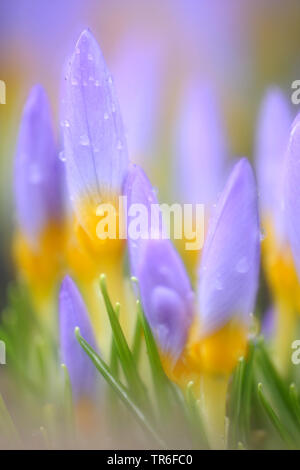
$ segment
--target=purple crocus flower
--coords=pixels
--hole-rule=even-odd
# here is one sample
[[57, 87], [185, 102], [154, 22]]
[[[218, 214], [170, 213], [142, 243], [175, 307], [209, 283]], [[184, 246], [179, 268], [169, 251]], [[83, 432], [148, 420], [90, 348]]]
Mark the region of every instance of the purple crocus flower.
[[102, 202], [113, 202], [114, 198], [121, 193], [123, 183], [127, 170], [128, 162], [127, 149], [122, 120], [112, 78], [108, 70], [101, 51], [95, 39], [89, 30], [84, 30], [80, 36], [70, 61], [64, 84], [62, 107], [62, 123], [66, 169], [69, 190], [72, 203], [79, 222], [91, 237], [95, 237], [95, 226], [91, 224], [91, 220], [94, 216], [97, 205]]
[[96, 343], [87, 311], [82, 298], [77, 288], [71, 278], [67, 276], [62, 283], [59, 296], [59, 316], [60, 338], [61, 358], [68, 370], [72, 388], [72, 393], [75, 401], [85, 397], [91, 397], [95, 391], [96, 379], [96, 370], [91, 360], [83, 350], [77, 340], [74, 332], [76, 327], [79, 327], [82, 336], [93, 348], [97, 350]]
[[188, 277], [182, 262], [170, 240], [164, 238], [161, 214], [153, 222], [150, 218], [152, 204], [158, 204], [154, 191], [147, 177], [138, 166], [134, 166], [128, 176], [125, 192], [128, 198], [128, 206], [129, 210], [128, 225], [131, 223], [130, 208], [134, 204], [141, 204], [145, 207], [152, 225], [152, 231], [142, 231], [139, 240], [134, 240], [129, 236], [128, 241], [132, 272], [139, 280], [141, 298], [145, 314], [156, 337], [161, 351], [174, 361], [178, 359], [187, 341], [188, 333], [193, 317], [193, 301], [194, 297]]
[[184, 94], [175, 133], [175, 152], [177, 164], [176, 173], [177, 177], [175, 190], [179, 190], [180, 198], [184, 203], [199, 203], [211, 205], [216, 201], [218, 193], [222, 190], [226, 168], [227, 150], [219, 113], [213, 92], [209, 87], [195, 81], [187, 86]]
[[285, 226], [283, 212], [283, 181], [285, 153], [292, 119], [288, 101], [280, 89], [274, 87], [269, 89], [262, 103], [258, 125], [256, 147], [256, 160], [260, 208], [263, 219], [271, 219], [278, 239], [284, 241], [285, 239]]
[[253, 172], [248, 160], [243, 157], [234, 167], [219, 199], [209, 225], [207, 237], [204, 245], [200, 268], [199, 291], [199, 303], [204, 334], [211, 333], [227, 323], [232, 318], [236, 316], [243, 322], [247, 322], [249, 315], [253, 310], [258, 284], [260, 248], [260, 235], [257, 202], [257, 191]]
[[120, 101], [126, 129], [129, 152], [134, 161], [139, 161], [143, 158], [148, 157], [153, 149], [153, 145], [157, 131], [158, 111], [160, 100], [161, 76], [163, 67], [161, 45], [153, 41], [142, 40], [133, 33], [125, 37], [120, 46], [114, 59], [113, 68], [118, 94]]
[[287, 233], [294, 259], [298, 275], [300, 278], [300, 227], [299, 223], [300, 217], [300, 142], [300, 115], [299, 113], [293, 124], [287, 149], [286, 157], [285, 180], [285, 201], [284, 205], [285, 209], [285, 219], [287, 226]]
[[62, 167], [57, 155], [51, 120], [49, 103], [44, 89], [37, 84], [31, 91], [24, 109], [19, 133], [14, 170], [15, 175], [14, 188], [17, 218], [17, 222], [21, 232], [33, 249], [38, 246], [40, 236], [48, 224], [62, 221], [62, 193], [61, 189]]

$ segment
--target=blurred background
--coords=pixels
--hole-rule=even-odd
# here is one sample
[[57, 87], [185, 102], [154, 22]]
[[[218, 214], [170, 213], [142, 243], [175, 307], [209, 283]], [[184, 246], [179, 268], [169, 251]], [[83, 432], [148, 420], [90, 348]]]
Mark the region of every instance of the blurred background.
[[0, 307], [4, 306], [6, 285], [14, 275], [11, 260], [11, 239], [14, 221], [12, 172], [16, 139], [23, 105], [30, 88], [36, 83], [42, 84], [50, 96], [59, 153], [61, 146], [59, 131], [60, 86], [65, 64], [82, 29], [89, 27], [99, 42], [116, 84], [125, 123], [131, 160], [141, 162], [159, 191], [161, 200], [176, 199], [176, 188], [171, 186], [172, 161], [178, 108], [184, 86], [189, 80], [201, 80], [213, 88], [218, 100], [231, 157], [245, 155], [252, 159], [255, 124], [260, 101], [267, 87], [274, 84], [280, 85], [287, 95], [291, 94], [291, 83], [300, 78], [300, 2], [296, 0], [48, 0], [0, 0], [0, 79], [6, 82], [6, 104], [0, 105]]

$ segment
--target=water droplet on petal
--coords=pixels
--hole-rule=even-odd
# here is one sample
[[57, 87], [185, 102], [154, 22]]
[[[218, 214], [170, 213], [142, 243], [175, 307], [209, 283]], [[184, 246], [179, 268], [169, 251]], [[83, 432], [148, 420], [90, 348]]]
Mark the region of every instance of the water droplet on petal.
[[238, 262], [236, 266], [236, 268], [237, 272], [242, 273], [240, 274], [247, 273], [249, 269], [249, 265], [248, 261], [246, 257], [242, 257]]
[[112, 103], [112, 107], [111, 108], [113, 113], [117, 112], [116, 111], [116, 107], [114, 103]]
[[85, 134], [83, 135], [81, 135], [79, 140], [80, 144], [80, 145], [85, 146], [89, 146], [89, 137]]
[[90, 82], [94, 81], [94, 77], [93, 76], [89, 76], [89, 80]]
[[80, 54], [80, 48], [78, 47], [76, 47], [75, 52], [76, 54]]
[[112, 77], [110, 76], [109, 75], [108, 81], [109, 85], [112, 85], [113, 83]]
[[107, 112], [105, 112], [104, 115], [104, 120], [108, 120], [109, 118], [109, 116]]
[[93, 61], [93, 57], [91, 53], [88, 54], [88, 59], [89, 61]]
[[117, 148], [118, 150], [122, 150], [123, 149], [123, 145], [121, 141], [119, 140], [117, 144]]
[[99, 80], [95, 80], [94, 83], [96, 87], [99, 87], [100, 85], [100, 81]]
[[67, 161], [66, 160], [65, 154], [64, 151], [60, 151], [59, 154], [59, 159], [63, 162]]
[[72, 78], [71, 83], [73, 86], [77, 86], [78, 84], [78, 82], [76, 78]]

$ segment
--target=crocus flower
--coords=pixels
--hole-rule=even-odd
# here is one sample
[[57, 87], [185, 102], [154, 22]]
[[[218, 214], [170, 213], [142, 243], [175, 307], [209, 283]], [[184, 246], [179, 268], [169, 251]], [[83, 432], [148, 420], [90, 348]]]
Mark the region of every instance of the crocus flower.
[[113, 62], [113, 71], [116, 82], [116, 86], [124, 118], [128, 143], [128, 148], [132, 159], [136, 162], [141, 161], [150, 155], [157, 136], [158, 124], [158, 111], [160, 100], [162, 67], [161, 52], [161, 45], [153, 41], [142, 40], [134, 34], [129, 34], [122, 41]]
[[[176, 165], [175, 174], [176, 193], [182, 203], [197, 204], [204, 204], [205, 219], [207, 220], [212, 207], [216, 200], [222, 188], [225, 176], [227, 159], [227, 152], [226, 145], [218, 109], [212, 89], [195, 81], [189, 83], [184, 90], [183, 97], [178, 114], [179, 118], [175, 130], [175, 159]], [[177, 244], [191, 276], [195, 281], [199, 257], [199, 251], [186, 250], [184, 245], [179, 240]]]
[[176, 189], [182, 202], [195, 204], [200, 203], [210, 206], [216, 202], [217, 197], [223, 186], [227, 152], [225, 139], [217, 106], [213, 92], [209, 87], [195, 81], [186, 86], [181, 105], [178, 114], [179, 118], [177, 123], [175, 135], [175, 152], [177, 165], [176, 172]]
[[284, 212], [284, 178], [286, 162], [286, 151], [291, 123], [291, 116], [288, 101], [279, 89], [273, 87], [268, 92], [263, 102], [258, 127], [256, 149], [256, 160], [258, 179], [260, 209], [264, 234], [264, 239], [262, 243], [262, 262], [267, 281], [273, 296], [275, 308], [274, 348], [277, 367], [283, 374], [287, 369], [286, 364], [289, 359], [288, 354], [289, 346], [295, 326], [296, 317], [295, 313], [300, 307], [300, 291], [296, 272], [287, 236], [287, 222]]
[[109, 72], [98, 44], [89, 30], [84, 30], [80, 35], [66, 72], [62, 98], [62, 129], [64, 141], [64, 156], [69, 194], [74, 213], [74, 222], [68, 247], [68, 263], [72, 274], [80, 282], [94, 325], [105, 351], [110, 341], [110, 337], [107, 333], [108, 321], [106, 313], [100, 302], [96, 279], [102, 272], [107, 275], [110, 293], [114, 302], [119, 301], [122, 305], [120, 321], [125, 328], [126, 322], [123, 318], [125, 314], [123, 291], [122, 255], [124, 251], [125, 244], [118, 231], [113, 236], [106, 236], [105, 229], [98, 230], [99, 225], [105, 216], [105, 211], [109, 205], [111, 209], [110, 214], [115, 219], [117, 231], [124, 213], [119, 210], [119, 197], [122, 193], [124, 180], [127, 173], [128, 159], [126, 142], [122, 119], [112, 77]]
[[96, 227], [99, 220], [96, 214], [97, 206], [101, 203], [110, 203], [116, 205], [118, 201], [118, 197], [122, 192], [123, 183], [127, 170], [128, 160], [126, 143], [122, 120], [112, 78], [108, 70], [98, 44], [90, 31], [84, 30], [80, 36], [69, 64], [68, 70], [66, 74], [62, 100], [62, 127], [63, 133], [66, 170], [69, 191], [74, 211], [80, 227], [84, 230], [85, 242], [90, 243], [90, 248], [102, 251], [102, 244], [96, 234]]
[[291, 131], [287, 150], [285, 178], [285, 215], [287, 226], [287, 231], [295, 263], [297, 270], [298, 276], [300, 279], [300, 231], [299, 227], [300, 205], [300, 201], [299, 197], [300, 193], [299, 189], [300, 175], [300, 116], [299, 113], [293, 124]]
[[[154, 333], [163, 356], [168, 358], [174, 364], [180, 356], [187, 341], [189, 329], [193, 318], [193, 294], [189, 280], [181, 260], [171, 242], [163, 236], [163, 230], [161, 214], [152, 222], [152, 235], [150, 229], [142, 229], [138, 240], [133, 239], [129, 232], [128, 240], [132, 274], [138, 278], [140, 289], [141, 298], [146, 317]], [[154, 191], [147, 177], [139, 167], [134, 166], [128, 176], [125, 192], [128, 198], [128, 206], [129, 210], [128, 227], [131, 222], [130, 211], [133, 204], [143, 204], [150, 218], [151, 205], [158, 204]]]
[[43, 294], [47, 291], [57, 277], [60, 267], [63, 236], [63, 211], [61, 185], [62, 181], [62, 166], [57, 154], [51, 122], [50, 111], [46, 94], [42, 87], [37, 85], [32, 90], [26, 103], [23, 114], [20, 129], [15, 160], [15, 182], [14, 186], [17, 222], [17, 233], [14, 247], [17, 264], [22, 273], [36, 291]]
[[271, 224], [276, 236], [280, 242], [285, 240], [285, 225], [283, 213], [283, 178], [284, 158], [292, 119], [288, 101], [279, 88], [272, 88], [268, 90], [262, 104], [258, 124], [256, 142], [256, 162], [258, 183], [260, 210], [265, 225]]
[[69, 374], [72, 390], [73, 399], [77, 402], [81, 399], [92, 397], [95, 391], [96, 383], [96, 370], [91, 360], [83, 350], [75, 337], [75, 328], [79, 326], [81, 336], [96, 350], [96, 343], [87, 311], [82, 298], [76, 286], [70, 277], [66, 276], [63, 281], [60, 289], [59, 300], [59, 318], [60, 340], [61, 357], [62, 361], [66, 366]]
[[199, 306], [201, 318], [202, 339], [201, 350], [203, 368], [212, 372], [227, 373], [231, 371], [240, 356], [245, 354], [247, 342], [247, 331], [250, 315], [253, 310], [258, 284], [260, 247], [260, 235], [258, 215], [256, 186], [252, 168], [244, 157], [236, 164], [231, 173], [220, 197], [209, 225], [207, 237], [203, 249], [199, 275]]

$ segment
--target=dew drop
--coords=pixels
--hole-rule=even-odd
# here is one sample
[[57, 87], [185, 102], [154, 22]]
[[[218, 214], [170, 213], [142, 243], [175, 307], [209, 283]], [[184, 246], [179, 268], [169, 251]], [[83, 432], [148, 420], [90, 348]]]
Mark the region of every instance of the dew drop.
[[109, 75], [108, 81], [109, 85], [112, 85], [113, 83], [112, 77], [110, 76]]
[[64, 151], [60, 151], [62, 152], [59, 152], [59, 159], [63, 162], [67, 161], [66, 160], [66, 157]]
[[104, 115], [104, 120], [108, 120], [109, 118], [109, 116], [107, 112], [105, 112]]
[[240, 274], [247, 273], [249, 269], [249, 265], [248, 261], [246, 257], [242, 257], [238, 262], [236, 266], [236, 268], [237, 272], [242, 273]]
[[90, 143], [89, 140], [88, 136], [85, 134], [83, 135], [81, 135], [79, 140], [80, 144], [80, 145], [85, 146], [89, 146]]
[[100, 87], [100, 81], [99, 80], [95, 80], [94, 83], [96, 87]]
[[118, 150], [122, 150], [123, 149], [123, 145], [120, 139], [117, 144], [117, 148]]
[[75, 52], [76, 54], [80, 54], [80, 48], [78, 47], [76, 47]]
[[78, 82], [76, 78], [72, 78], [71, 83], [73, 86], [77, 86], [78, 84]]
[[88, 54], [88, 59], [89, 61], [93, 61], [93, 57], [91, 53]]
[[68, 120], [65, 120], [64, 123], [64, 127], [69, 128], [70, 126], [70, 124]]
[[93, 75], [89, 76], [89, 81], [92, 82], [94, 81], [94, 77], [92, 76]]
[[116, 111], [116, 107], [114, 103], [113, 103], [111, 108], [113, 113], [117, 112]]

